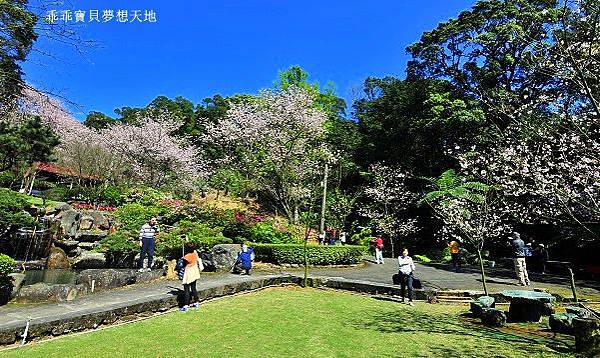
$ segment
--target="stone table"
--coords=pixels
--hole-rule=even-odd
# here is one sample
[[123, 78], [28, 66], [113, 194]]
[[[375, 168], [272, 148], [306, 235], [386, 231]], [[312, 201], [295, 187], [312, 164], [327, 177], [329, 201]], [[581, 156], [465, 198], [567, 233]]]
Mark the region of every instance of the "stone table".
[[551, 295], [547, 293], [524, 290], [507, 290], [500, 293], [501, 296], [510, 302], [509, 313], [509, 320], [512, 322], [539, 322], [542, 315], [550, 315], [554, 312], [552, 305], [556, 299]]

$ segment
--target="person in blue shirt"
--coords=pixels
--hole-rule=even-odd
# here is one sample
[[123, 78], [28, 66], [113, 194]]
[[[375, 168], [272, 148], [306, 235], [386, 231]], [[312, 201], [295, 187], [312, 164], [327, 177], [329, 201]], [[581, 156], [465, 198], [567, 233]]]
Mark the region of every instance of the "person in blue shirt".
[[237, 273], [249, 275], [252, 268], [252, 262], [254, 258], [253, 249], [244, 244], [242, 244], [241, 250], [238, 254], [234, 268], [234, 272]]

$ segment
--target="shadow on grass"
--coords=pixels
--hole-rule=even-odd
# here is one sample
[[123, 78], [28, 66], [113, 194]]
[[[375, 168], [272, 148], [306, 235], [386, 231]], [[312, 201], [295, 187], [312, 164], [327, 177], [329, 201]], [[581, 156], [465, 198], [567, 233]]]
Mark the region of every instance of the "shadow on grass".
[[[426, 343], [428, 339], [428, 334], [434, 333], [447, 335], [466, 336], [486, 340], [499, 341], [510, 344], [519, 344], [514, 348], [530, 353], [539, 354], [541, 347], [545, 346], [559, 353], [568, 353], [573, 351], [571, 345], [564, 341], [538, 335], [533, 335], [523, 330], [512, 332], [510, 326], [497, 329], [485, 326], [475, 321], [468, 313], [458, 316], [452, 314], [432, 313], [421, 312], [418, 307], [404, 308], [400, 309], [375, 312], [370, 316], [356, 322], [354, 328], [361, 329], [374, 330], [383, 333], [415, 333], [415, 340], [419, 334]], [[437, 356], [455, 356], [459, 353], [468, 355], [468, 352], [458, 352], [450, 344], [432, 344], [428, 349]], [[473, 353], [486, 353], [477, 351], [481, 347], [477, 346], [471, 347]], [[450, 337], [448, 342], [454, 340]], [[494, 356], [492, 351], [489, 356]], [[440, 342], [429, 341], [434, 343]]]

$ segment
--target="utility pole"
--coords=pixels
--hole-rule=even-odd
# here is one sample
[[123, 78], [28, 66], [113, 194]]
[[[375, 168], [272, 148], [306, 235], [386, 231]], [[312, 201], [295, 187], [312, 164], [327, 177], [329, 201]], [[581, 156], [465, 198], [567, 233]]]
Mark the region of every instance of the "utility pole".
[[323, 189], [322, 205], [321, 209], [320, 228], [320, 232], [323, 236], [324, 239], [325, 237], [325, 221], [326, 201], [327, 191], [328, 169], [328, 165], [326, 162], [325, 164], [324, 170]]

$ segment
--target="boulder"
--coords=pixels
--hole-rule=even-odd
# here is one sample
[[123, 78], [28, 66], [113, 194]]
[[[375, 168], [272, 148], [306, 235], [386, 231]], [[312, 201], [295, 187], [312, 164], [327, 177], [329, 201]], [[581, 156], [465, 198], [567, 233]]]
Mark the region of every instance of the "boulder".
[[80, 247], [76, 247], [74, 248], [68, 252], [68, 256], [71, 257], [76, 257], [80, 255], [83, 251]]
[[549, 321], [549, 325], [552, 332], [559, 333], [568, 334], [573, 335], [573, 326], [572, 322], [573, 318], [578, 317], [574, 314], [570, 313], [559, 313], [550, 315]]
[[[153, 259], [153, 269], [163, 269], [167, 263], [166, 259], [164, 257], [158, 256], [154, 256]], [[134, 257], [132, 264], [132, 265], [128, 267], [137, 267], [140, 257], [140, 253], [137, 253]], [[147, 255], [143, 262], [144, 267], [147, 267], [148, 257], [147, 259]]]
[[107, 266], [112, 268], [129, 269], [133, 268], [137, 268], [137, 261], [135, 261], [136, 254], [134, 253], [111, 252], [107, 252]]
[[136, 283], [138, 283], [154, 281], [161, 278], [164, 274], [164, 270], [153, 270], [149, 272], [148, 271], [138, 272], [134, 270], [136, 277]]
[[95, 290], [102, 290], [125, 286], [136, 282], [136, 275], [134, 270], [97, 269], [85, 269], [76, 278], [76, 284], [84, 284], [91, 289], [92, 281], [96, 281], [94, 283]]
[[87, 291], [85, 287], [80, 285], [64, 284], [57, 284], [37, 283], [35, 284], [22, 287], [16, 295], [16, 299], [21, 302], [35, 303], [38, 302], [59, 302], [70, 301], [85, 294]]
[[475, 317], [480, 317], [482, 313], [483, 310], [495, 307], [495, 300], [493, 297], [489, 296], [482, 296], [470, 303], [470, 310]]
[[581, 353], [586, 356], [592, 357], [596, 357], [600, 356], [600, 320], [593, 318], [585, 318], [575, 317], [573, 320], [573, 331], [575, 338], [575, 348], [576, 352]]
[[73, 267], [79, 269], [104, 268], [106, 264], [106, 258], [104, 253], [96, 253], [84, 251], [74, 259]]
[[204, 252], [200, 254], [200, 257], [203, 263], [205, 272], [213, 272], [217, 270], [217, 267], [215, 261], [214, 261], [212, 253], [208, 253]]
[[70, 269], [70, 264], [67, 255], [63, 249], [56, 247], [51, 247], [46, 263], [46, 269]]
[[106, 215], [99, 211], [93, 210], [95, 211], [91, 211], [87, 214], [93, 219], [94, 224], [94, 228], [96, 228], [102, 230], [108, 230], [112, 227], [110, 221]]
[[60, 219], [60, 223], [63, 233], [67, 236], [72, 237], [76, 236], [79, 225], [79, 220], [81, 215], [80, 212], [72, 209], [67, 209], [69, 210], [62, 211], [58, 214], [56, 218]]
[[85, 242], [97, 242], [104, 238], [108, 235], [108, 231], [92, 230], [86, 230], [84, 231], [78, 231], [76, 234], [75, 238], [80, 241]]
[[12, 282], [12, 288], [11, 297], [14, 298], [23, 285], [25, 280], [26, 275], [21, 273], [12, 273], [8, 275], [11, 278]]
[[488, 326], [500, 327], [506, 324], [507, 320], [506, 314], [501, 310], [493, 308], [484, 308], [481, 313], [481, 319], [482, 323]]
[[587, 309], [580, 307], [573, 306], [569, 306], [565, 308], [565, 309], [567, 313], [573, 314], [581, 318], [590, 318], [594, 317], [593, 313]]
[[88, 215], [82, 215], [82, 216], [79, 223], [79, 230], [91, 230], [94, 226], [94, 219], [92, 216]]
[[232, 268], [236, 261], [238, 252], [240, 251], [240, 244], [218, 244], [213, 247], [212, 254], [213, 261], [215, 266], [217, 270], [222, 271], [228, 271]]
[[92, 250], [97, 246], [98, 246], [97, 243], [91, 242], [81, 242], [80, 244], [79, 242], [79, 247], [83, 250], [91, 251]]
[[58, 240], [54, 241], [54, 245], [62, 249], [66, 252], [69, 252], [78, 247], [79, 242], [75, 240], [64, 239], [66, 240]]

